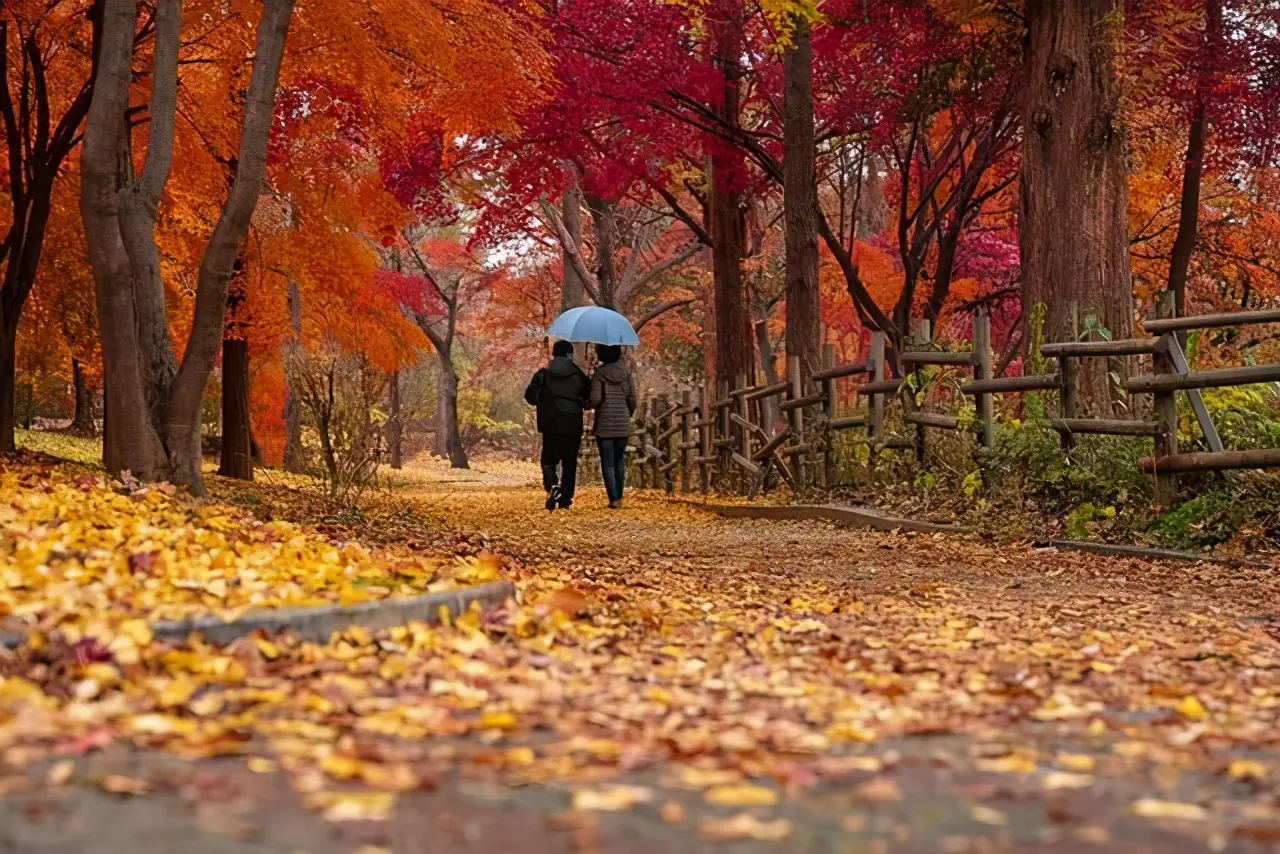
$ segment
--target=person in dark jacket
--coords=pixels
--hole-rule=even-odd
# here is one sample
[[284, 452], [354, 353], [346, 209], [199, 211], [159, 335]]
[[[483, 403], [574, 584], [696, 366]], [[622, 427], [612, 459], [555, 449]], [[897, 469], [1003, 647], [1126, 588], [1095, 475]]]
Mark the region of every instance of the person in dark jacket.
[[577, 461], [582, 439], [584, 406], [590, 391], [590, 380], [573, 358], [573, 344], [567, 341], [557, 341], [553, 346], [553, 357], [547, 366], [537, 371], [525, 391], [525, 401], [536, 408], [537, 428], [542, 437], [540, 458], [544, 487], [548, 495], [545, 505], [547, 510], [569, 509], [575, 494]]
[[625, 478], [625, 451], [631, 431], [631, 418], [637, 407], [634, 379], [620, 362], [622, 351], [620, 346], [597, 346], [596, 351], [600, 364], [592, 378], [588, 407], [596, 411], [594, 431], [600, 454], [602, 473], [611, 510], [621, 507]]

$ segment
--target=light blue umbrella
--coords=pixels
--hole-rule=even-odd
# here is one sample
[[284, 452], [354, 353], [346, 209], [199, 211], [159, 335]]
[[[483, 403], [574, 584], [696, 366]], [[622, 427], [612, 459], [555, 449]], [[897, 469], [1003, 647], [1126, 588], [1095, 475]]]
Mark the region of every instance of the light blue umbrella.
[[584, 306], [571, 309], [558, 317], [548, 329], [548, 336], [564, 340], [609, 345], [638, 346], [640, 342], [636, 333], [626, 317], [612, 310], [597, 306]]

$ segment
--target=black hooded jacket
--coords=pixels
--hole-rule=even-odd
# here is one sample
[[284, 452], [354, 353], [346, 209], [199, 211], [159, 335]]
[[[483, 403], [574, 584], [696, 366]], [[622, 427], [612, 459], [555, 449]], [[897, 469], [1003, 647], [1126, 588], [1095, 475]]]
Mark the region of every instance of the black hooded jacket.
[[538, 432], [546, 434], [581, 434], [583, 430], [583, 419], [584, 405], [590, 394], [591, 384], [588, 377], [571, 357], [554, 357], [547, 366], [537, 371], [525, 391], [524, 397], [527, 403], [536, 407]]

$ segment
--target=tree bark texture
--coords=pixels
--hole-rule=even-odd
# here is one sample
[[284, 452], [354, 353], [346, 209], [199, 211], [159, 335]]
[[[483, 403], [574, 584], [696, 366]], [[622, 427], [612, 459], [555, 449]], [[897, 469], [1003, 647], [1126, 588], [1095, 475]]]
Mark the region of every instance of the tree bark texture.
[[[566, 189], [561, 202], [561, 216], [566, 230], [574, 246], [581, 246], [581, 211], [582, 197], [575, 170], [575, 181]], [[585, 304], [586, 300], [584, 284], [566, 250], [562, 273], [562, 312]]]
[[[305, 461], [301, 437], [301, 410], [295, 385], [296, 377], [290, 376], [287, 383], [284, 416], [286, 439], [283, 463], [285, 470], [296, 473], [305, 471]], [[301, 298], [297, 282], [290, 281], [287, 298], [290, 316], [291, 339], [285, 344], [286, 348], [301, 346]], [[291, 364], [286, 350], [286, 366]]]
[[[1076, 335], [1072, 317], [1094, 313], [1116, 339], [1132, 337], [1133, 309], [1128, 244], [1125, 145], [1115, 70], [1115, 52], [1124, 18], [1122, 0], [1028, 0], [1027, 15], [1020, 238], [1023, 299], [1028, 323], [1034, 323], [1037, 303], [1045, 305], [1044, 341], [1069, 341]], [[1080, 371], [1080, 402], [1097, 413], [1110, 409], [1109, 366], [1105, 360], [1085, 360]]]
[[[714, 369], [711, 388], [721, 379], [733, 383], [738, 376], [751, 374], [754, 361], [752, 329], [742, 277], [742, 263], [745, 252], [745, 219], [739, 170], [745, 168], [738, 156], [726, 146], [716, 145], [711, 152], [708, 187], [708, 209], [713, 250], [713, 311], [715, 322]], [[724, 99], [718, 107], [726, 124], [735, 127], [739, 124], [741, 68], [740, 63], [743, 50], [743, 6], [735, 2], [727, 20], [719, 25], [715, 56], [724, 76]]]
[[174, 360], [165, 311], [154, 231], [157, 208], [171, 167], [177, 93], [177, 55], [181, 32], [181, 0], [158, 0], [155, 16], [155, 61], [146, 158], [141, 175], [133, 176], [126, 121], [138, 7], [132, 0], [103, 0], [103, 30], [97, 81], [85, 128], [81, 207], [90, 259], [96, 283], [103, 354], [105, 391], [110, 397], [103, 459], [111, 472], [129, 471], [142, 480], [170, 480], [201, 494], [200, 412], [207, 383], [222, 344], [228, 285], [263, 182], [276, 91], [294, 0], [266, 0], [259, 25], [234, 178], [198, 273], [192, 328], [180, 363]]
[[1197, 73], [1196, 96], [1188, 133], [1188, 144], [1184, 164], [1184, 176], [1181, 190], [1179, 223], [1171, 254], [1168, 288], [1174, 295], [1175, 315], [1186, 316], [1186, 288], [1191, 261], [1197, 240], [1200, 199], [1207, 129], [1207, 103], [1212, 94], [1212, 86], [1217, 53], [1220, 48], [1222, 28], [1222, 0], [1206, 0], [1204, 41]]
[[[809, 24], [798, 20], [794, 46], [783, 54], [784, 91], [783, 96], [783, 148], [786, 290], [785, 317], [787, 358], [798, 357], [804, 374], [820, 366], [821, 331], [818, 283], [817, 202], [815, 167], [815, 124], [812, 88], [813, 62]], [[762, 348], [761, 360], [769, 355]]]
[[7, 327], [0, 327], [0, 452], [15, 451], [16, 407], [16, 327], [11, 333]]
[[74, 408], [72, 420], [70, 427], [71, 431], [79, 435], [90, 436], [96, 435], [96, 424], [93, 408], [93, 390], [86, 381], [83, 369], [79, 361], [72, 359], [74, 402]]
[[596, 276], [600, 306], [618, 311], [616, 260], [617, 236], [616, 203], [593, 195], [587, 195], [586, 202], [591, 213], [595, 240]]
[[247, 339], [240, 337], [224, 337], [222, 344], [222, 439], [219, 475], [244, 480], [253, 480], [253, 459], [249, 404], [249, 355]]
[[440, 368], [437, 388], [436, 453], [449, 459], [452, 468], [469, 469], [469, 461], [461, 439], [458, 415], [458, 379], [456, 371], [452, 364], [451, 353], [447, 351], [437, 351]]

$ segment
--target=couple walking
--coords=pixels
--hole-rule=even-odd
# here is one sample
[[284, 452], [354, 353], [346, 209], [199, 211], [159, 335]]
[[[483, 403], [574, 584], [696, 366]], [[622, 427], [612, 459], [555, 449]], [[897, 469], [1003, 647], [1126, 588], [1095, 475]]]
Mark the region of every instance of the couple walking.
[[537, 429], [542, 435], [541, 465], [548, 510], [570, 508], [575, 493], [577, 460], [584, 430], [583, 417], [585, 408], [595, 410], [594, 433], [599, 451], [603, 478], [611, 509], [620, 508], [624, 489], [625, 451], [631, 430], [631, 417], [636, 408], [636, 393], [632, 376], [621, 364], [622, 347], [596, 344], [596, 355], [600, 363], [590, 380], [573, 358], [573, 345], [567, 341], [557, 341], [553, 347], [553, 359], [535, 374], [525, 392], [525, 401], [537, 408]]

